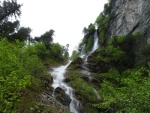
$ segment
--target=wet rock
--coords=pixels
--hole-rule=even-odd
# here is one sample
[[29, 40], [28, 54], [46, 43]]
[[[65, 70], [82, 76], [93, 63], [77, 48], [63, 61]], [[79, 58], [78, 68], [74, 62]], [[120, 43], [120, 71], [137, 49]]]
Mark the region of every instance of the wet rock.
[[92, 72], [102, 73], [107, 72], [110, 68], [110, 64], [108, 63], [102, 62], [97, 64], [91, 63], [89, 63], [88, 66]]
[[65, 83], [69, 83], [71, 81], [69, 77], [65, 78], [64, 81]]
[[86, 76], [81, 76], [82, 79], [87, 82], [91, 82], [91, 81], [90, 77]]
[[54, 93], [56, 100], [60, 102], [61, 104], [67, 106], [68, 108], [71, 102], [71, 98], [70, 100], [69, 94], [68, 96], [63, 89], [58, 87], [58, 88], [55, 89]]

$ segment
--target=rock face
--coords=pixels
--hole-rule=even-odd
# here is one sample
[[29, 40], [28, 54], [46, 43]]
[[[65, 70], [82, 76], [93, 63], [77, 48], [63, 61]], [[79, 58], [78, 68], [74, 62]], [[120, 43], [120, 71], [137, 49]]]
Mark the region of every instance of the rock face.
[[149, 38], [150, 40], [150, 0], [111, 0], [111, 17], [112, 15], [110, 22], [109, 33], [109, 37], [112, 37], [116, 35], [126, 35], [130, 33], [138, 32], [142, 32], [147, 39]]

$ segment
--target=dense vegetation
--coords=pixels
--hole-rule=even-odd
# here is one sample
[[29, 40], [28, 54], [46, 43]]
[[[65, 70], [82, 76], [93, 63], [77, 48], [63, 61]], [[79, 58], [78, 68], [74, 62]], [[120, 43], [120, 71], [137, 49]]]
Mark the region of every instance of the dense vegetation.
[[[104, 10], [97, 18], [95, 24], [90, 24], [98, 27], [99, 39], [100, 47], [93, 53], [88, 57], [88, 62], [87, 66], [91, 71], [90, 80], [88, 73], [84, 73], [83, 68], [84, 59], [82, 59], [77, 56], [74, 59], [71, 65], [69, 66], [67, 75], [70, 85], [75, 89], [77, 98], [80, 100], [83, 106], [83, 112], [92, 113], [90, 112], [97, 113], [148, 113], [150, 110], [150, 105], [149, 101], [150, 93], [150, 54], [149, 49], [150, 51], [150, 46], [147, 42], [142, 33], [138, 32], [134, 32], [129, 35], [111, 37], [110, 40], [107, 33], [109, 25], [109, 21], [113, 18], [113, 15], [110, 15], [110, 3], [105, 5]], [[90, 49], [93, 45], [93, 39], [90, 40], [90, 35], [88, 35], [88, 29], [84, 28], [85, 35], [82, 41], [79, 46], [80, 49], [85, 43], [86, 47], [86, 51], [90, 51]], [[96, 89], [100, 95], [100, 100], [97, 99], [93, 89]], [[95, 29], [93, 26], [93, 31]]]
[[102, 101], [98, 104], [93, 104], [93, 106], [98, 108], [104, 112], [125, 112], [148, 113], [150, 104], [149, 103], [149, 88], [150, 67], [149, 63], [150, 61], [148, 52], [143, 52], [150, 48], [150, 46], [146, 44], [146, 41], [142, 41], [143, 37], [140, 33], [137, 33], [129, 37], [121, 36], [112, 38], [106, 47], [102, 47], [92, 55], [89, 58], [89, 62], [94, 63], [100, 67], [101, 74], [99, 74], [99, 75], [103, 81], [99, 90], [100, 93], [102, 97]]
[[[88, 64], [84, 64], [90, 69], [90, 74], [83, 70], [84, 59], [78, 57], [80, 52], [74, 50], [71, 59], [74, 59], [68, 68], [66, 75], [66, 80], [75, 90], [75, 94], [81, 105], [81, 112], [92, 113], [108, 113], [112, 112], [121, 113], [149, 113], [150, 109], [150, 46], [147, 42], [142, 33], [138, 32], [122, 36], [116, 36], [109, 39], [107, 33], [110, 19], [113, 17], [110, 13], [110, 2], [104, 6], [104, 10], [97, 18], [94, 24], [90, 24], [88, 27], [83, 29], [84, 37], [82, 41], [79, 45], [79, 50], [85, 45], [86, 54], [92, 49], [94, 41], [94, 34], [96, 30], [99, 35], [99, 42], [101, 46], [87, 58]], [[56, 105], [55, 99], [51, 99], [50, 101], [42, 100], [41, 92], [50, 93], [53, 89], [49, 86], [52, 81], [52, 77], [47, 72], [47, 68], [64, 63], [68, 58], [68, 50], [69, 44], [62, 46], [58, 43], [53, 43], [54, 30], [51, 29], [40, 36], [33, 39], [30, 35], [31, 29], [19, 26], [19, 22], [17, 19], [14, 21], [10, 21], [11, 16], [12, 17], [19, 17], [21, 13], [20, 8], [22, 7], [15, 0], [9, 1], [10, 0], [0, 3], [0, 112], [5, 113], [57, 113], [64, 108]], [[51, 106], [51, 102], [55, 107], [55, 108]], [[64, 110], [65, 113], [69, 112]]]
[[[61, 108], [54, 109], [53, 107], [45, 105], [41, 102], [41, 98], [43, 98], [41, 95], [42, 92], [46, 92], [51, 90], [51, 86], [50, 88], [49, 85], [52, 81], [52, 77], [47, 73], [47, 67], [55, 66], [61, 63], [65, 62], [68, 56], [64, 57], [62, 53], [68, 54], [68, 51], [65, 49], [58, 43], [53, 43], [54, 30], [50, 30], [39, 37], [32, 39], [30, 35], [31, 30], [30, 28], [20, 27], [17, 18], [21, 13], [20, 9], [21, 5], [14, 0], [10, 1], [5, 1], [0, 3], [0, 113], [24, 113], [22, 112], [30, 113], [37, 112], [35, 113], [48, 112], [56, 113]], [[10, 21], [10, 17], [16, 17], [16, 20]]]

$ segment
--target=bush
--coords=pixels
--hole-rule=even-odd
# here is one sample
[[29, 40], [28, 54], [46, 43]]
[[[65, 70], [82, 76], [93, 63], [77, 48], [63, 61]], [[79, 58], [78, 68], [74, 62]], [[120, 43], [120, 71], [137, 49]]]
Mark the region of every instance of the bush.
[[71, 59], [73, 60], [78, 57], [79, 57], [80, 53], [79, 51], [74, 50], [72, 53]]
[[100, 39], [99, 39], [101, 44], [104, 45], [105, 45], [106, 41], [105, 43], [106, 40], [108, 27], [109, 25], [110, 16], [108, 14], [107, 16], [102, 14], [100, 14], [97, 19], [96, 21], [97, 27], [98, 25], [98, 30]]
[[[14, 107], [15, 103], [19, 100], [19, 92], [20, 90], [25, 88], [26, 86], [31, 84], [31, 78], [32, 78], [29, 71], [26, 70], [24, 66], [25, 64], [24, 65], [26, 59], [21, 59], [20, 56], [22, 56], [22, 47], [19, 45], [22, 45], [22, 43], [18, 43], [18, 42], [14, 44], [9, 43], [7, 40], [1, 40], [0, 43], [0, 63], [1, 61], [0, 70], [0, 104], [0, 112], [12, 112], [15, 106]], [[27, 56], [30, 57], [31, 59], [31, 56]]]
[[92, 36], [91, 35], [88, 39], [87, 44], [85, 50], [86, 48], [86, 52], [92, 51], [90, 50], [92, 49], [94, 42], [94, 37]]
[[41, 81], [40, 79], [45, 73], [45, 69], [41, 61], [37, 56], [35, 48], [31, 46], [29, 47], [24, 47], [24, 43], [20, 42], [10, 43], [6, 40], [1, 40], [0, 43], [0, 63], [1, 61], [0, 70], [0, 92], [1, 90], [0, 97], [0, 104], [0, 112], [14, 112], [14, 111], [16, 108], [16, 106], [20, 99], [22, 90], [25, 90], [27, 86], [30, 87], [31, 83], [32, 85], [32, 89], [37, 90], [39, 90], [41, 85]]
[[65, 75], [67, 75], [67, 78], [71, 79], [70, 80], [69, 84], [75, 89], [75, 92], [78, 99], [85, 103], [85, 104], [100, 101], [98, 100], [97, 99], [97, 95], [95, 94], [93, 85], [85, 81], [81, 78], [80, 78], [82, 74], [80, 72], [76, 71], [71, 71], [73, 72], [69, 72]]
[[[150, 102], [149, 104], [150, 99], [149, 98], [150, 90], [148, 90], [148, 89], [150, 85], [150, 71], [143, 68], [139, 69], [137, 69], [127, 70], [123, 72], [122, 77], [117, 71], [113, 70], [111, 70], [107, 73], [101, 75], [106, 78], [103, 82], [99, 91], [100, 92], [103, 99], [103, 101], [102, 102], [98, 104], [94, 104], [93, 106], [108, 112], [114, 111], [119, 113], [121, 112], [125, 112], [148, 113], [150, 109]], [[147, 73], [147, 76], [145, 76], [145, 73]], [[112, 79], [116, 81], [117, 82], [112, 81]], [[108, 79], [109, 78], [111, 79]]]

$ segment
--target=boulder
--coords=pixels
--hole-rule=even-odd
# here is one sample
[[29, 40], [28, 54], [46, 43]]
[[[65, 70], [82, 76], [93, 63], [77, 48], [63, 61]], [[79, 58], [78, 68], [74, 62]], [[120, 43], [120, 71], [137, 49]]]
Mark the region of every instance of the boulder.
[[82, 69], [81, 65], [83, 64], [83, 59], [79, 57], [78, 57], [74, 59], [68, 67], [70, 69]]
[[78, 57], [74, 59], [71, 64], [82, 64], [83, 63], [83, 59], [79, 57]]
[[57, 101], [58, 101], [63, 105], [69, 107], [70, 103], [71, 103], [71, 99], [69, 95], [67, 95], [63, 89], [59, 87], [55, 89], [54, 94]]

